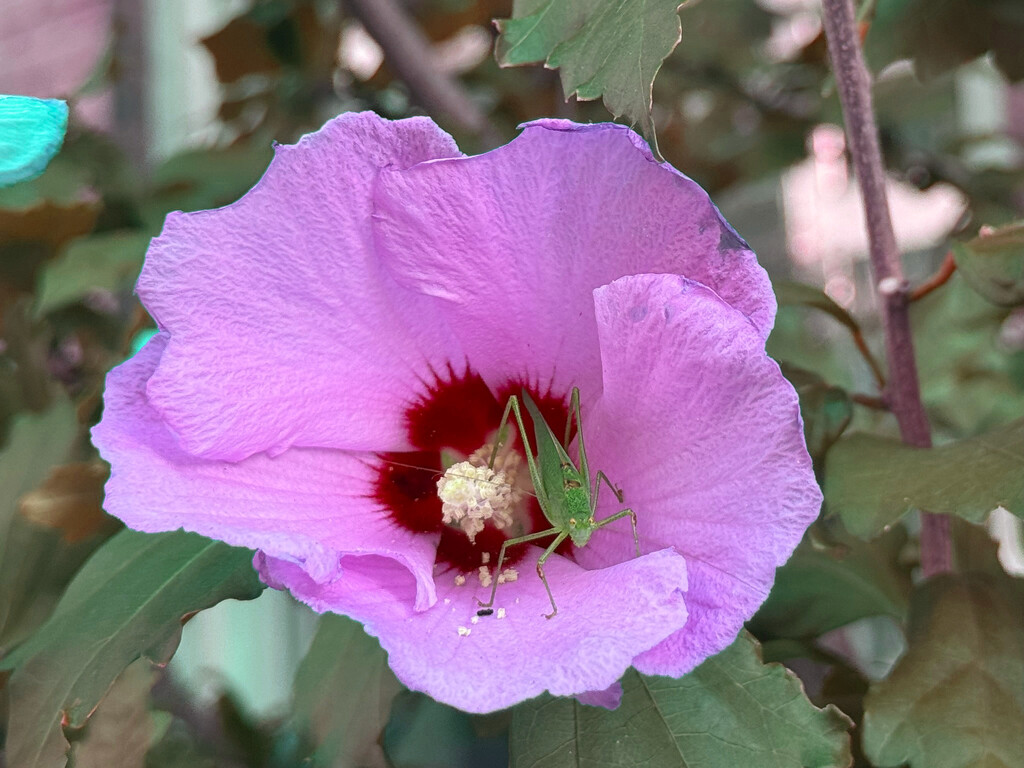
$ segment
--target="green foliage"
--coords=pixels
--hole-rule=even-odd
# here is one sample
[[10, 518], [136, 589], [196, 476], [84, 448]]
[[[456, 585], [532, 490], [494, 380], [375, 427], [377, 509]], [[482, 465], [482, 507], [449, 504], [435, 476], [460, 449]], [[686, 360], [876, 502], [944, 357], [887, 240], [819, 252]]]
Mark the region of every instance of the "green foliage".
[[866, 44], [868, 57], [877, 67], [900, 58], [914, 58], [918, 76], [926, 80], [937, 76], [992, 50], [996, 64], [1010, 80], [1024, 79], [1024, 46], [1019, 45], [1024, 36], [1024, 15], [1018, 0], [876, 0], [874, 18]]
[[[0, 717], [11, 716], [4, 765], [63, 765], [69, 741], [74, 764], [119, 766], [180, 767], [290, 768], [303, 762], [421, 768], [501, 765], [510, 718], [514, 765], [698, 765], [846, 765], [845, 722], [834, 710], [815, 710], [791, 673], [761, 664], [748, 637], [680, 681], [627, 675], [623, 707], [611, 712], [548, 697], [485, 719], [469, 715], [400, 689], [376, 643], [348, 620], [327, 615], [295, 681], [293, 712], [269, 719], [248, 711], [244, 692], [225, 694], [210, 706], [150, 685], [172, 650], [182, 617], [229, 596], [256, 594], [248, 554], [180, 533], [159, 538], [124, 532], [88, 561], [118, 525], [98, 509], [104, 471], [84, 435], [99, 416], [104, 375], [129, 352], [128, 340], [153, 324], [129, 292], [149, 237], [159, 231], [167, 212], [229, 205], [257, 182], [272, 157], [271, 140], [290, 142], [342, 110], [371, 108], [395, 119], [424, 111], [388, 62], [367, 82], [337, 64], [339, 30], [353, 28], [344, 6], [327, 0], [260, 0], [204, 41], [223, 89], [217, 136], [148, 169], [73, 119], [65, 146], [42, 177], [0, 192], [0, 428], [7, 439], [0, 456], [0, 663], [15, 668], [0, 699]], [[454, 76], [488, 118], [490, 135], [457, 135], [463, 150], [488, 149], [513, 137], [517, 123], [554, 113], [583, 122], [607, 119], [598, 97], [654, 140], [655, 105], [661, 152], [702, 184], [751, 243], [776, 284], [781, 311], [769, 347], [799, 394], [807, 441], [834, 515], [817, 522], [777, 575], [774, 590], [749, 625], [772, 658], [785, 659], [803, 676], [815, 706], [832, 703], [863, 725], [866, 663], [878, 645], [858, 645], [872, 616], [895, 628], [912, 612], [908, 653], [888, 678], [871, 686], [864, 745], [873, 765], [1015, 767], [1019, 761], [1024, 630], [1019, 585], [1003, 575], [983, 528], [954, 517], [955, 565], [962, 576], [930, 581], [912, 597], [909, 575], [918, 541], [898, 519], [915, 506], [979, 520], [998, 503], [1021, 515], [1024, 393], [1020, 224], [953, 245], [959, 269], [948, 284], [911, 307], [916, 356], [928, 411], [940, 448], [920, 452], [881, 438], [896, 433], [891, 414], [861, 406], [879, 387], [862, 351], [883, 346], [863, 265], [830, 263], [855, 282], [856, 299], [844, 309], [817, 287], [783, 282], [815, 275], [817, 266], [791, 259], [777, 202], [779, 178], [807, 156], [806, 139], [814, 125], [840, 121], [821, 36], [779, 55], [772, 46], [799, 26], [800, 14], [747, 0], [709, 0], [684, 6], [673, 0], [420, 0], [414, 20], [439, 45], [505, 14], [497, 50], [502, 66], [540, 62], [557, 71], [500, 69], [491, 58]], [[868, 52], [875, 69], [908, 55], [927, 84], [894, 69], [873, 87], [888, 170], [922, 189], [943, 181], [963, 192], [972, 222], [1004, 223], [1020, 217], [1020, 159], [1008, 152], [997, 167], [978, 167], [974, 150], [1021, 133], [975, 135], [963, 120], [964, 77], [938, 76], [986, 52], [1011, 79], [1024, 77], [1024, 21], [1018, 0], [868, 0]], [[914, 279], [928, 273], [927, 256], [910, 254], [905, 261]], [[166, 120], [195, 127], [190, 105]]]
[[804, 421], [804, 433], [809, 452], [817, 464], [821, 462], [829, 448], [839, 439], [850, 423], [853, 413], [852, 404], [847, 393], [843, 389], [829, 384], [819, 375], [794, 366], [783, 363], [780, 366], [784, 375], [797, 391], [800, 401], [801, 414]]
[[1024, 223], [1019, 222], [991, 231], [986, 231], [970, 241], [954, 244], [953, 248], [957, 266], [964, 278], [975, 291], [996, 305], [1013, 307], [1024, 303]]
[[562, 766], [631, 767], [638, 765], [719, 768], [752, 765], [767, 768], [844, 768], [850, 763], [848, 728], [851, 721], [832, 706], [819, 710], [807, 699], [797, 678], [780, 664], [763, 664], [756, 641], [743, 632], [734, 644], [681, 679], [642, 676], [632, 671], [624, 677], [622, 704], [614, 711], [584, 706], [573, 700], [541, 697], [514, 709], [510, 743], [513, 768], [558, 768]]
[[403, 689], [387, 665], [387, 657], [375, 639], [367, 635], [360, 624], [350, 619], [332, 614], [323, 614], [311, 647], [298, 670], [294, 686], [294, 726], [312, 742], [315, 764], [337, 768], [352, 766], [383, 766], [385, 762], [380, 743], [395, 696]]
[[500, 35], [496, 50], [497, 58], [502, 67], [543, 62], [550, 68], [559, 69], [564, 93], [585, 100], [601, 98], [614, 116], [624, 116], [634, 125], [638, 124], [656, 156], [660, 157], [652, 114], [652, 92], [654, 80], [664, 60], [680, 41], [681, 27], [677, 11], [681, 0], [515, 0], [512, 18], [497, 22]]
[[1010, 319], [1010, 311], [994, 306], [971, 289], [958, 270], [944, 287], [912, 306], [912, 322], [923, 395], [933, 424], [940, 433], [953, 437], [969, 437], [1019, 418], [1024, 411], [1024, 349], [1008, 347], [1004, 339], [1004, 330]]
[[887, 679], [873, 685], [865, 701], [864, 750], [877, 766], [909, 766], [913, 768], [1009, 768], [1019, 765], [1024, 751], [1024, 600], [1021, 582], [975, 573], [962, 576], [945, 576], [927, 583], [918, 591], [913, 602], [909, 650]]
[[140, 269], [150, 240], [149, 234], [136, 231], [119, 231], [86, 237], [72, 241], [55, 261], [48, 265], [44, 271], [35, 306], [36, 315], [42, 315], [81, 299], [91, 291], [98, 289], [114, 292], [130, 288]]
[[[0, 455], [0, 548], [0, 656], [9, 651], [47, 618], [71, 578], [83, 562], [111, 531], [109, 522], [98, 511], [98, 499], [94, 499], [91, 509], [77, 509], [73, 517], [52, 514], [52, 510], [33, 504], [39, 486], [73, 454], [80, 428], [73, 406], [66, 399], [59, 399], [43, 414], [22, 414], [15, 419], [8, 442]], [[94, 477], [91, 486], [95, 493], [96, 482], [103, 483], [101, 477]]]
[[934, 513], [958, 515], [973, 522], [980, 522], [998, 505], [1024, 518], [1024, 418], [1007, 426], [978, 437], [930, 449], [913, 448], [891, 439], [859, 433], [846, 436], [835, 445], [828, 455], [824, 487], [825, 499], [831, 513], [838, 514], [849, 532], [865, 538], [877, 535], [913, 508]]
[[143, 656], [158, 664], [166, 664], [177, 644], [182, 623], [190, 614], [228, 598], [252, 599], [263, 590], [251, 565], [251, 553], [183, 531], [155, 535], [123, 530], [98, 551], [76, 575], [48, 621], [12, 654], [0, 660], [0, 670], [14, 670], [9, 683], [11, 709], [6, 748], [10, 768], [33, 768], [58, 764], [68, 747], [61, 726], [76, 729], [83, 726], [112, 683], [131, 662]]
[[777, 570], [775, 582], [770, 595], [749, 624], [749, 628], [759, 639], [780, 638], [815, 638], [865, 617], [888, 615], [902, 622], [907, 609], [911, 587], [909, 568], [900, 563], [900, 554], [907, 541], [906, 530], [899, 525], [873, 542], [863, 542], [843, 532], [832, 541], [821, 541], [820, 522], [809, 531], [788, 562]]
[[167, 212], [174, 210], [195, 210], [220, 207], [235, 202], [259, 180], [273, 156], [271, 138], [263, 133], [237, 141], [228, 147], [187, 151], [173, 157], [156, 170], [153, 180], [155, 191], [145, 210], [145, 214], [153, 229], [159, 229]]

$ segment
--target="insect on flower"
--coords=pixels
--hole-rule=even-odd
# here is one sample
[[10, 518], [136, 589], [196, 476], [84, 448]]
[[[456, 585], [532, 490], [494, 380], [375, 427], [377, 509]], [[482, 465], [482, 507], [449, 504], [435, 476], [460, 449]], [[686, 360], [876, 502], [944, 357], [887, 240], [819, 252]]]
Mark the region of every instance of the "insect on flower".
[[[577, 548], [585, 546], [594, 531], [626, 516], [630, 519], [637, 557], [641, 555], [635, 512], [627, 508], [599, 521], [594, 519], [601, 480], [607, 484], [619, 502], [623, 502], [623, 492], [612, 484], [603, 471], [596, 472], [592, 493], [591, 479], [584, 442], [579, 400], [579, 388], [572, 389], [570, 417], [566, 423], [565, 436], [561, 444], [527, 391], [522, 390], [522, 399], [534, 423], [537, 452], [535, 461], [521, 413], [518, 399], [514, 394], [508, 400], [499, 429], [499, 438], [492, 451], [489, 466], [492, 470], [510, 415], [514, 416], [524, 447], [530, 475], [540, 507], [552, 528], [509, 539], [502, 544], [495, 572], [501, 573], [507, 548], [556, 536], [536, 562], [536, 569], [550, 600], [552, 611], [544, 617], [552, 619], [558, 610], [543, 568], [547, 560], [568, 537]], [[578, 468], [567, 453], [573, 417], [577, 428], [579, 463]], [[488, 602], [479, 601], [479, 616], [490, 615], [500, 579], [494, 578]]]

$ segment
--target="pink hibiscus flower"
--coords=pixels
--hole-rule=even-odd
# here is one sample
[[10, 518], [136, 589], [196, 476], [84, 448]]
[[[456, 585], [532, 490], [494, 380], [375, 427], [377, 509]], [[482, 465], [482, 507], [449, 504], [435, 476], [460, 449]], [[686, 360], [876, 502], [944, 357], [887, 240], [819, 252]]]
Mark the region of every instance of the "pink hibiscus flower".
[[[171, 215], [150, 249], [137, 291], [162, 330], [144, 350], [109, 375], [104, 416], [93, 438], [112, 468], [105, 506], [139, 531], [186, 529], [259, 551], [254, 561], [264, 579], [317, 609], [350, 615], [379, 639], [397, 676], [407, 685], [467, 711], [489, 712], [540, 694], [572, 695], [608, 689], [631, 664], [643, 673], [679, 676], [727, 646], [768, 593], [776, 567], [786, 560], [820, 506], [794, 392], [763, 350], [776, 307], [766, 274], [697, 184], [651, 156], [645, 144], [627, 127], [538, 120], [507, 146], [477, 157], [462, 157], [451, 139], [426, 118], [389, 122], [371, 114], [346, 114], [292, 146], [281, 146], [263, 180], [239, 202], [219, 210]], [[533, 568], [542, 547], [516, 546], [491, 616], [477, 617], [501, 542], [511, 533], [549, 528], [529, 493], [518, 494], [508, 527], [491, 518], [476, 532], [446, 517], [436, 484], [444, 466], [490, 446], [508, 395], [526, 388], [560, 436], [573, 386], [581, 390], [583, 428], [592, 469], [605, 471], [637, 514], [642, 556], [636, 558], [628, 520], [600, 529], [585, 548], [561, 547], [545, 567], [560, 612], [548, 621], [549, 599]], [[608, 492], [602, 494], [599, 519], [622, 508]]]

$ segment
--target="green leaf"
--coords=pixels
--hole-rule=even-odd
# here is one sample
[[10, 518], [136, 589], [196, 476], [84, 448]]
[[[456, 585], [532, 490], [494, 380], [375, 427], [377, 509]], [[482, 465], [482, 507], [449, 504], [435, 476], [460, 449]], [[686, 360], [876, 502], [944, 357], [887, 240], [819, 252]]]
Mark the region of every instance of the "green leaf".
[[45, 268], [38, 293], [35, 314], [39, 316], [79, 300], [91, 290], [101, 289], [114, 292], [130, 287], [141, 267], [151, 237], [146, 233], [131, 230], [92, 236], [75, 240], [66, 247], [60, 257]]
[[899, 564], [898, 557], [908, 538], [904, 527], [897, 527], [874, 542], [866, 543], [846, 534], [839, 542], [828, 544], [815, 541], [810, 534], [804, 538], [788, 562], [777, 570], [774, 586], [768, 598], [752, 619], [748, 628], [759, 638], [813, 638], [866, 617], [888, 615], [902, 622], [907, 609], [911, 587], [909, 569]]
[[[60, 464], [71, 456], [81, 432], [74, 406], [61, 398], [47, 411], [39, 415], [23, 414], [15, 420], [8, 443], [0, 455], [0, 615], [0, 656], [8, 651], [47, 618], [75, 571], [111, 531], [106, 526], [107, 519], [99, 511], [77, 507], [74, 521], [65, 519], [44, 503], [44, 493], [52, 477], [69, 466]], [[92, 490], [96, 489], [96, 476], [90, 476], [87, 483]], [[86, 483], [75, 482], [75, 490], [84, 490]]]
[[496, 22], [500, 33], [496, 48], [496, 56], [501, 67], [544, 62], [549, 68], [559, 69], [564, 93], [568, 99], [574, 92], [580, 100], [602, 99], [614, 116], [625, 116], [632, 125], [639, 125], [655, 156], [659, 157], [652, 114], [652, 85], [662, 63], [680, 41], [681, 27], [678, 12], [681, 0], [515, 0], [512, 18]]
[[847, 394], [843, 389], [828, 384], [823, 378], [812, 372], [782, 362], [780, 366], [783, 374], [796, 390], [799, 397], [801, 414], [804, 422], [805, 438], [809, 452], [816, 462], [821, 461], [830, 447], [837, 441], [850, 423], [853, 413], [852, 404]]
[[404, 690], [396, 699], [385, 731], [383, 744], [389, 764], [397, 768], [471, 768], [483, 765], [502, 765], [508, 754], [507, 732], [512, 713], [508, 710], [485, 716], [472, 715], [437, 702], [421, 693]]
[[251, 552], [181, 531], [151, 535], [125, 529], [105, 544], [79, 571], [48, 621], [10, 656], [0, 660], [0, 670], [15, 670], [9, 682], [11, 716], [7, 736], [7, 763], [10, 768], [33, 768], [60, 764], [68, 747], [60, 726], [80, 729], [118, 675], [133, 661], [143, 656], [160, 665], [169, 660], [179, 640], [182, 621], [191, 614], [229, 598], [252, 599], [263, 589], [251, 565]]
[[815, 309], [828, 315], [847, 328], [858, 350], [869, 366], [876, 380], [880, 381], [884, 378], [880, 367], [867, 345], [857, 321], [843, 308], [820, 289], [811, 285], [789, 281], [781, 281], [772, 285], [780, 307], [803, 307]]
[[998, 505], [1024, 518], [1024, 418], [981, 436], [929, 449], [911, 447], [894, 440], [859, 433], [844, 437], [834, 445], [827, 457], [824, 494], [830, 512], [838, 514], [849, 531], [863, 538], [874, 536], [914, 508], [934, 513], [958, 515], [973, 522], [980, 522]]
[[310, 649], [300, 666], [294, 683], [294, 718], [297, 729], [306, 734], [315, 745], [315, 764], [340, 768], [348, 766], [386, 766], [380, 743], [381, 736], [388, 721], [393, 699], [403, 688], [387, 666], [387, 656], [375, 639], [367, 635], [359, 623], [336, 614], [323, 614]]
[[660, 768], [731, 768], [748, 765], [763, 768], [820, 768], [849, 766], [851, 759], [848, 729], [852, 722], [832, 706], [819, 710], [808, 700], [798, 679], [780, 664], [762, 664], [757, 642], [743, 632], [733, 645], [681, 679], [642, 676], [631, 671], [624, 677], [622, 704], [614, 711], [584, 706], [574, 700], [543, 696], [515, 708], [510, 736], [511, 767], [516, 768], [557, 768], [561, 766], [610, 768], [642, 765]]
[[959, 269], [945, 286], [911, 305], [911, 321], [922, 389], [929, 415], [937, 431], [944, 431], [952, 437], [971, 437], [1019, 418], [1024, 411], [1024, 350], [1009, 350], [1001, 334], [1012, 311], [991, 304], [970, 288]]
[[16, 516], [19, 496], [34, 489], [43, 482], [52, 467], [66, 460], [69, 456], [73, 441], [80, 430], [74, 406], [68, 400], [60, 400], [42, 414], [25, 414], [15, 419], [8, 442], [0, 454], [0, 488], [3, 494], [0, 498], [0, 553], [5, 551], [9, 526]]
[[1024, 304], [1024, 223], [1018, 222], [995, 230], [985, 232], [972, 240], [962, 243], [954, 243], [953, 249], [957, 267], [970, 286], [982, 296], [996, 305], [1010, 307]]
[[1021, 586], [1005, 576], [997, 579], [977, 573], [962, 577], [944, 576], [926, 583], [914, 598], [908, 651], [886, 680], [873, 685], [865, 701], [864, 751], [877, 767], [908, 765], [912, 768], [1012, 768], [1019, 765], [1024, 751], [1024, 619], [1024, 597]]
[[145, 219], [154, 228], [160, 228], [167, 212], [176, 210], [191, 211], [218, 207], [235, 202], [257, 183], [267, 168], [273, 156], [271, 137], [262, 132], [238, 140], [228, 147], [190, 150], [172, 157], [155, 172], [153, 182], [157, 188], [145, 207]]
[[859, 325], [850, 314], [820, 289], [808, 284], [789, 281], [780, 281], [773, 286], [779, 306], [803, 306], [816, 309], [829, 315], [855, 333], [860, 333]]

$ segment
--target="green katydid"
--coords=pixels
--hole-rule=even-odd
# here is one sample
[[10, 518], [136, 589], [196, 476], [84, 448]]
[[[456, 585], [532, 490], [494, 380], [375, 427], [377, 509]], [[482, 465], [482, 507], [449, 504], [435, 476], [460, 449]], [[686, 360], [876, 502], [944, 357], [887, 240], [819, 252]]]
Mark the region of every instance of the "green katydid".
[[[507, 547], [556, 536], [537, 561], [536, 569], [551, 602], [552, 612], [544, 616], [551, 620], [558, 610], [544, 573], [544, 563], [568, 537], [577, 548], [585, 546], [594, 531], [624, 517], [630, 518], [637, 557], [641, 555], [635, 512], [627, 508], [599, 521], [595, 521], [600, 483], [604, 480], [621, 504], [624, 496], [602, 471], [597, 472], [592, 486], [580, 415], [579, 390], [574, 386], [571, 395], [571, 402], [564, 440], [560, 443], [528, 393], [523, 389], [522, 400], [534, 422], [537, 453], [535, 459], [521, 414], [518, 396], [510, 396], [499, 426], [498, 437], [491, 454], [489, 468], [493, 469], [499, 446], [504, 435], [510, 414], [514, 416], [522, 441], [535, 494], [541, 509], [552, 528], [506, 540], [500, 549], [496, 573], [501, 573]], [[573, 417], [576, 423], [579, 464], [575, 465], [567, 452]], [[478, 615], [490, 615], [500, 579], [494, 578], [490, 598], [486, 603], [478, 600], [480, 608]]]

